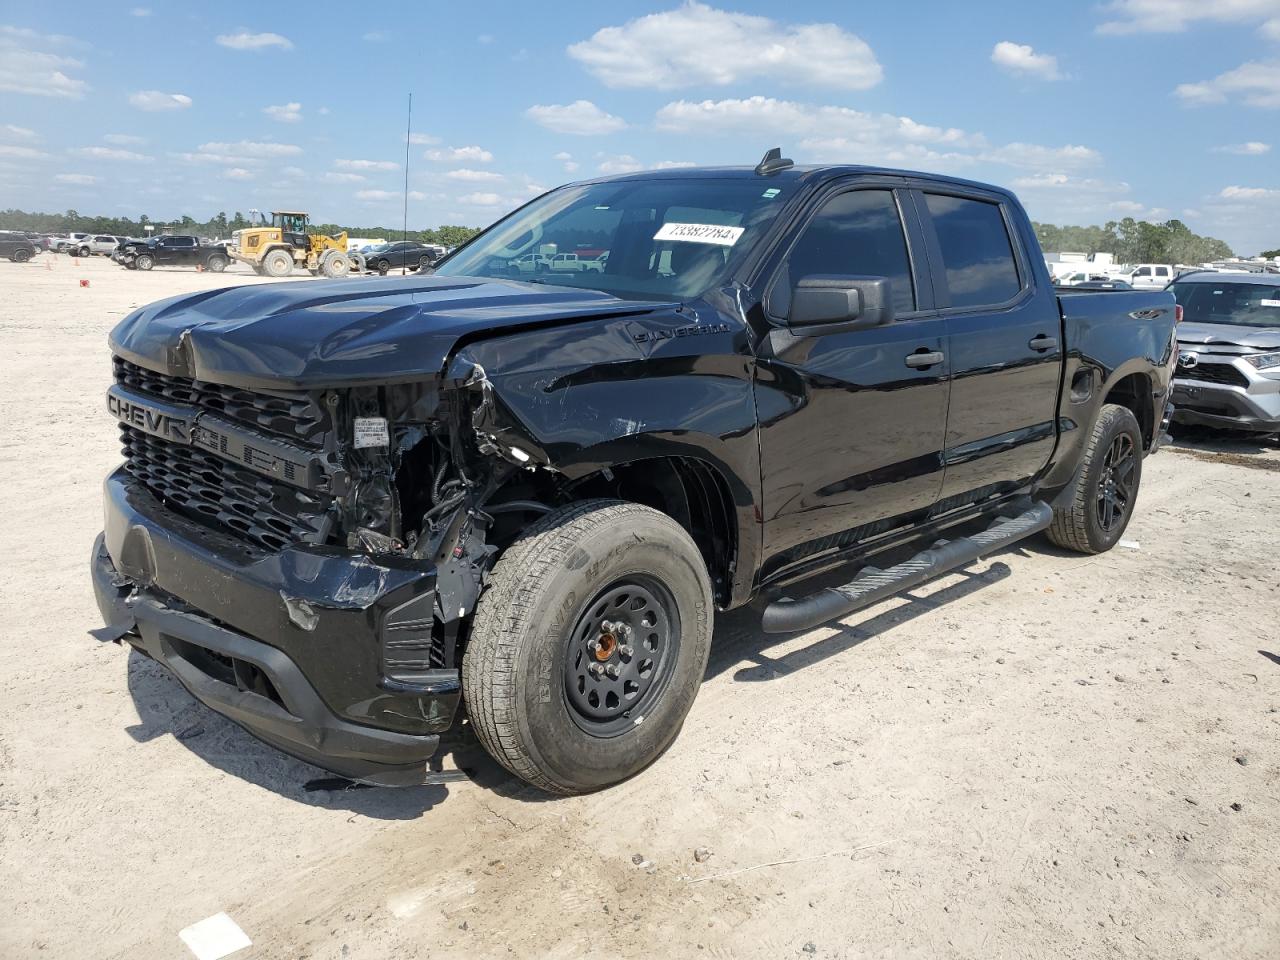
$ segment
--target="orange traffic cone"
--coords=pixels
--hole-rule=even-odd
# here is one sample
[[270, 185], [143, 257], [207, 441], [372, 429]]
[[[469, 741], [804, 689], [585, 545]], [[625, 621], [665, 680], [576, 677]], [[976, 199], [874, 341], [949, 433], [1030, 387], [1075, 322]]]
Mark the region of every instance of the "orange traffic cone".
[[78, 282], [81, 288], [88, 288], [90, 285], [90, 281], [87, 279], [82, 279]]

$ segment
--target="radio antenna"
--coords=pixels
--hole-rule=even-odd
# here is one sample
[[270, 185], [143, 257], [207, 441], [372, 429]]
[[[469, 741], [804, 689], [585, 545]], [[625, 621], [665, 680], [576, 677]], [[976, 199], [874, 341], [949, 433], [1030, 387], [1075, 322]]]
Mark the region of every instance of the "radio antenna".
[[[403, 211], [402, 241], [407, 243], [407, 215], [409, 188], [409, 168], [412, 122], [412, 94], [411, 91], [408, 95], [408, 112], [405, 147], [405, 165]], [[407, 273], [407, 258], [402, 255], [402, 277]]]

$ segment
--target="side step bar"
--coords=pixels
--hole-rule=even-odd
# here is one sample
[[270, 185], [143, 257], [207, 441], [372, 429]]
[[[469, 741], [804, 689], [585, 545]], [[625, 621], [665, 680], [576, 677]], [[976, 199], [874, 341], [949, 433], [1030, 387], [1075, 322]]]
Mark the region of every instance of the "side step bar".
[[762, 627], [766, 633], [790, 633], [808, 629], [878, 602], [933, 578], [949, 570], [966, 565], [989, 553], [997, 551], [1047, 528], [1052, 522], [1052, 509], [1047, 503], [1038, 503], [1017, 516], [999, 518], [986, 530], [971, 536], [949, 541], [941, 540], [908, 560], [884, 570], [865, 566], [853, 581], [840, 587], [827, 588], [801, 600], [781, 598], [770, 603], [763, 612]]

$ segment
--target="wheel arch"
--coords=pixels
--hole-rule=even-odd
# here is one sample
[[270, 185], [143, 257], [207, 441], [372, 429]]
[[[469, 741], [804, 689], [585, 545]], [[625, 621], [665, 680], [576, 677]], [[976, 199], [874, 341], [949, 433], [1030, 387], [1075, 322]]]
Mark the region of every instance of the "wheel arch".
[[1113, 376], [1103, 392], [1100, 406], [1114, 404], [1128, 408], [1135, 415], [1142, 433], [1144, 449], [1151, 449], [1158, 426], [1156, 418], [1152, 379], [1149, 373], [1141, 370], [1131, 370], [1127, 372], [1122, 368]]

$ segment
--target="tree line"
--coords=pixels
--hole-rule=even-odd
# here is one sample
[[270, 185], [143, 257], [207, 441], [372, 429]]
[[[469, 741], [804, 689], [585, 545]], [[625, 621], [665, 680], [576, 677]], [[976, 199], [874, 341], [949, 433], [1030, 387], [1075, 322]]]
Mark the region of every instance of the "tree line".
[[[207, 221], [198, 221], [187, 214], [175, 221], [157, 221], [142, 213], [137, 220], [125, 217], [85, 216], [72, 209], [59, 214], [30, 213], [15, 209], [0, 210], [0, 229], [30, 231], [51, 234], [74, 232], [146, 237], [146, 226], [151, 225], [157, 234], [166, 232], [181, 235], [193, 235], [215, 239], [228, 238], [234, 231], [252, 226], [249, 220], [238, 210], [229, 218], [224, 210]], [[351, 236], [388, 240], [406, 239], [454, 247], [466, 241], [479, 232], [479, 228], [457, 225], [444, 225], [429, 229], [404, 231], [389, 227], [351, 227], [326, 223], [311, 225], [314, 230], [331, 235], [345, 231]]]
[[1034, 229], [1043, 249], [1052, 252], [1112, 253], [1118, 263], [1156, 263], [1195, 264], [1233, 257], [1232, 249], [1225, 241], [1195, 234], [1182, 221], [1174, 219], [1159, 224], [1129, 218], [1110, 222], [1102, 226], [1062, 226], [1034, 223]]

